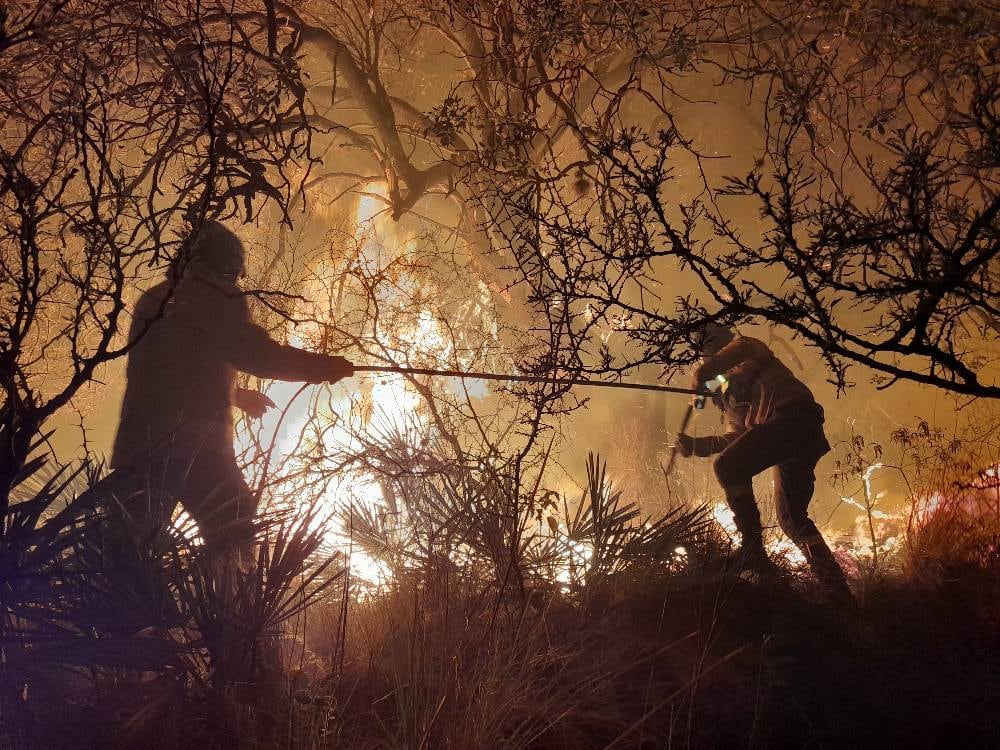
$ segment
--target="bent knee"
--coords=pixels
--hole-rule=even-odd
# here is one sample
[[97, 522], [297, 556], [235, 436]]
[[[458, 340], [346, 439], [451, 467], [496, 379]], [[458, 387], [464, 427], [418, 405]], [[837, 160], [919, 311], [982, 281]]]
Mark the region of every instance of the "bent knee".
[[752, 477], [748, 475], [725, 451], [717, 456], [713, 463], [713, 470], [720, 484], [725, 487], [747, 484], [751, 481]]

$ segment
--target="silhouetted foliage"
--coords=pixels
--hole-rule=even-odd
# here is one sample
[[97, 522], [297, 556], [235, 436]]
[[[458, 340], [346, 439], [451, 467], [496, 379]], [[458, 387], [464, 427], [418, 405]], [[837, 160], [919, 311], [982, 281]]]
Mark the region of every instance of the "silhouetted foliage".
[[[206, 550], [189, 521], [142, 529], [119, 507], [117, 477], [94, 461], [55, 467], [46, 432], [130, 345], [124, 341], [136, 290], [162, 270], [186, 266], [189, 234], [207, 219], [258, 221], [258, 236], [278, 238], [252, 268], [275, 335], [370, 362], [616, 377], [650, 364], [673, 376], [693, 360], [692, 335], [706, 320], [753, 323], [788, 332], [822, 352], [834, 383], [845, 388], [853, 364], [887, 383], [908, 379], [974, 398], [999, 396], [988, 361], [997, 338], [999, 20], [989, 4], [830, 0], [412, 2], [0, 0], [0, 721], [15, 747], [77, 742], [102, 747], [559, 747], [996, 745], [997, 490], [981, 467], [995, 459], [987, 431], [957, 437], [928, 424], [895, 433], [912, 485], [893, 552], [866, 474], [884, 453], [856, 439], [840, 467], [851, 487], [861, 481], [872, 547], [849, 558], [859, 609], [831, 608], [790, 562], [775, 583], [748, 582], [730, 558], [731, 541], [703, 507], [681, 508], [664, 499], [662, 517], [649, 516], [594, 455], [584, 470], [558, 451], [563, 417], [586, 399], [552, 383], [479, 392], [407, 376], [407, 402], [393, 406], [367, 381], [345, 415], [331, 389], [300, 390], [307, 416], [280, 447], [277, 429], [239, 425], [247, 471], [266, 508], [255, 524], [255, 559], [242, 565]], [[729, 98], [745, 120], [731, 162], [705, 143], [734, 113], [701, 106]], [[347, 200], [372, 203], [401, 230], [390, 237], [336, 213]]]

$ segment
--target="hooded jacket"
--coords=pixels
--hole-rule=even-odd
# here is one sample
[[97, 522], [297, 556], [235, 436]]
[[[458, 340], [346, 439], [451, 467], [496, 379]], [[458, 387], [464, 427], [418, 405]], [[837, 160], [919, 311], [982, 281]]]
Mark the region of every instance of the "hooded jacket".
[[[754, 426], [768, 421], [780, 413], [804, 413], [818, 419], [819, 426], [823, 421], [823, 409], [816, 401], [810, 389], [785, 366], [762, 341], [751, 337], [737, 336], [715, 354], [705, 359], [696, 372], [696, 387], [721, 375], [726, 379], [725, 391], [716, 395], [715, 400], [723, 411], [726, 423], [726, 434], [719, 436], [708, 436], [697, 440], [694, 454], [705, 456], [720, 452], [744, 432]], [[830, 448], [826, 441], [822, 438], [823, 453]]]
[[237, 370], [267, 379], [318, 382], [330, 379], [342, 359], [297, 349], [274, 341], [263, 329], [251, 322], [245, 295], [238, 287], [192, 266], [174, 286], [168, 279], [142, 294], [136, 306], [129, 336], [134, 345], [128, 356], [127, 382], [111, 464], [117, 468], [165, 449], [189, 456], [203, 449], [225, 454], [233, 454], [233, 420], [230, 406]]
[[705, 359], [696, 372], [696, 384], [701, 384], [722, 375], [728, 383], [726, 398], [731, 398], [747, 405], [744, 423], [746, 428], [766, 422], [778, 411], [794, 406], [801, 408], [822, 410], [808, 387], [794, 376], [790, 369], [778, 360], [768, 346], [758, 339], [738, 335], [715, 354]]

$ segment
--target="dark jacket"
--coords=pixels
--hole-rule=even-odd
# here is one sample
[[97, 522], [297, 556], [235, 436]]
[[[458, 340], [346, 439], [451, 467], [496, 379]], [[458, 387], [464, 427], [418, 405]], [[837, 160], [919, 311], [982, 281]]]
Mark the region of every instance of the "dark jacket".
[[712, 398], [723, 412], [726, 428], [725, 434], [698, 438], [694, 444], [694, 455], [707, 456], [720, 452], [750, 428], [773, 419], [780, 413], [799, 416], [816, 422], [816, 450], [821, 454], [829, 450], [822, 428], [824, 416], [822, 407], [818, 404], [807, 386], [795, 377], [764, 343], [754, 338], [738, 336], [699, 366], [696, 375], [696, 383], [702, 384], [722, 374], [727, 380], [726, 387]]
[[126, 389], [111, 464], [117, 468], [166, 450], [188, 456], [205, 449], [232, 455], [233, 425], [230, 404], [237, 370], [270, 379], [312, 382], [329, 380], [340, 358], [308, 352], [278, 343], [251, 321], [245, 295], [239, 289], [200, 270], [189, 270], [172, 291], [168, 280], [145, 292], [137, 303], [130, 331], [130, 341], [138, 340], [128, 357]]
[[712, 380], [721, 374], [727, 379], [728, 385], [725, 397], [745, 406], [744, 424], [746, 428], [769, 421], [777, 411], [793, 406], [822, 411], [808, 387], [794, 376], [763, 342], [750, 337], [737, 336], [714, 355], [705, 359], [698, 369], [696, 375], [696, 383], [700, 384]]

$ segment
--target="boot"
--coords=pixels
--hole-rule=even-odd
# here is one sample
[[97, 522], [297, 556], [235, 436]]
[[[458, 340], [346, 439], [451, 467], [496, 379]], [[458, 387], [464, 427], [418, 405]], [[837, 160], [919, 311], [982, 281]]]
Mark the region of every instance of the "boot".
[[753, 573], [762, 581], [773, 580], [780, 576], [780, 572], [777, 566], [769, 557], [763, 544], [762, 534], [743, 534], [743, 543], [733, 558], [741, 570], [747, 570]]
[[742, 540], [742, 545], [733, 558], [740, 570], [749, 570], [762, 580], [779, 577], [779, 570], [768, 556], [763, 543], [763, 529], [759, 510], [754, 497], [751, 484], [724, 487], [728, 504], [733, 512], [735, 524]]
[[819, 539], [802, 544], [800, 548], [806, 558], [815, 577], [820, 585], [829, 595], [838, 600], [853, 602], [853, 598], [845, 575], [825, 541]]

